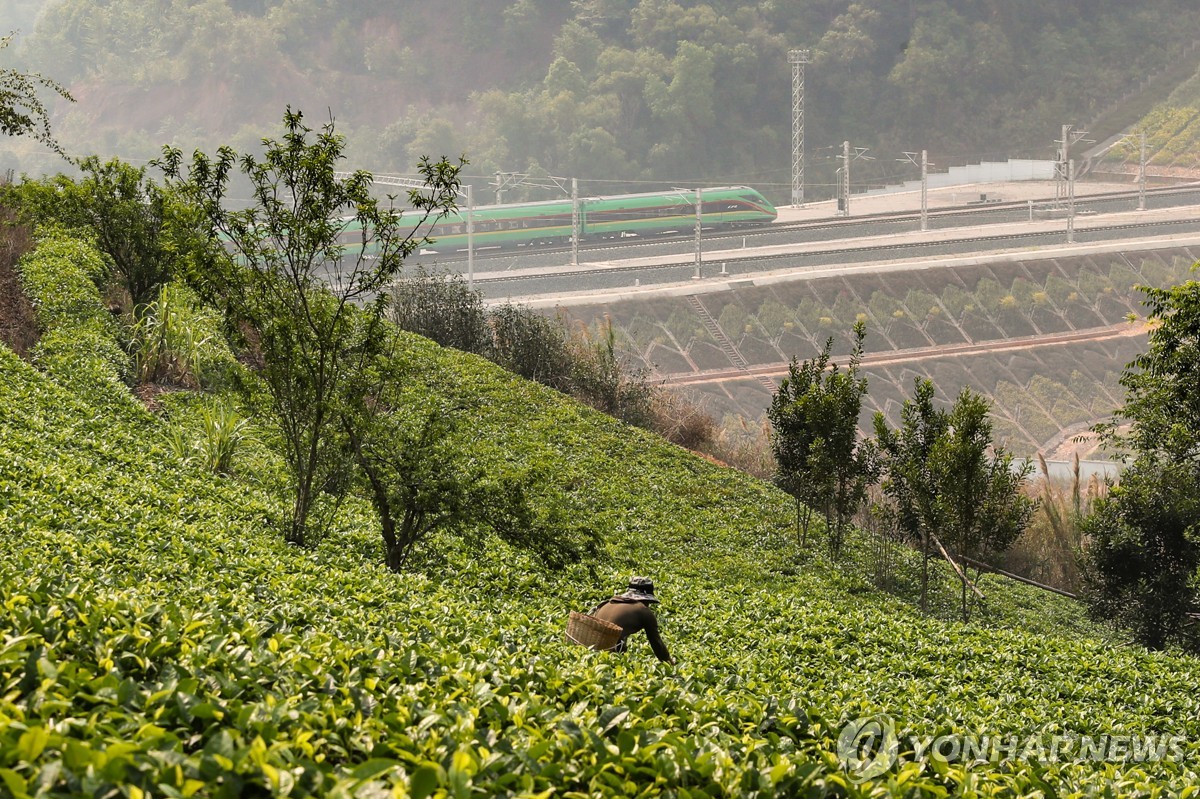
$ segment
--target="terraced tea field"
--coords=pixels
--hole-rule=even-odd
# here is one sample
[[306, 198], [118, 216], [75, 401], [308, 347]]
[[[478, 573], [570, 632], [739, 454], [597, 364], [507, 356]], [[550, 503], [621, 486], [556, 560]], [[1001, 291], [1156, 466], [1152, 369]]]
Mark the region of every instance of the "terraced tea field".
[[[855, 537], [843, 562], [795, 550], [789, 499], [765, 483], [711, 464], [474, 358], [409, 336], [397, 356], [407, 365], [411, 392], [462, 411], [456, 446], [494, 473], [524, 475], [536, 508], [569, 530], [601, 532], [601, 555], [555, 572], [489, 538], [472, 548], [438, 540], [409, 574], [385, 571], [373, 515], [361, 499], [323, 508], [322, 540], [308, 549], [283, 544], [280, 466], [264, 430], [234, 454], [232, 474], [218, 475], [172, 452], [172, 437], [196, 435], [196, 411], [221, 397], [179, 393], [151, 412], [129, 393], [119, 334], [82, 267], [98, 260], [82, 247], [58, 251], [54, 269], [32, 270], [31, 290], [45, 333], [29, 364], [0, 346], [0, 727], [0, 786], [13, 797], [395, 797], [1188, 795], [1198, 781], [1200, 727], [1195, 660], [1123, 646], [1119, 634], [1088, 622], [1071, 601], [986, 577], [987, 610], [972, 625], [918, 615], [903, 598], [915, 565], [901, 553], [899, 598], [876, 591], [864, 577], [866, 544]], [[659, 664], [639, 639], [625, 656], [588, 652], [563, 640], [565, 616], [619, 589], [630, 573], [650, 573], [660, 588], [662, 628], [679, 666]], [[932, 755], [919, 741], [950, 735], [1170, 738], [1162, 758], [1107, 743], [1101, 755], [1009, 753], [993, 760]], [[855, 719], [886, 716], [904, 736], [880, 771], [855, 769], [845, 742]], [[934, 594], [953, 602], [951, 575], [937, 573]]]

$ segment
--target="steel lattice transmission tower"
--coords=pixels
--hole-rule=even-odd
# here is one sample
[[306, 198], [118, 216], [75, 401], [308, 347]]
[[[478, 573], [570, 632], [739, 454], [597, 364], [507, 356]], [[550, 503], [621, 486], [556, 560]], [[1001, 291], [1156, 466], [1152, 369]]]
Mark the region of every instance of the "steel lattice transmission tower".
[[792, 67], [792, 178], [791, 201], [794, 206], [803, 206], [804, 198], [804, 66], [810, 62], [810, 50], [793, 49], [788, 51], [788, 60]]

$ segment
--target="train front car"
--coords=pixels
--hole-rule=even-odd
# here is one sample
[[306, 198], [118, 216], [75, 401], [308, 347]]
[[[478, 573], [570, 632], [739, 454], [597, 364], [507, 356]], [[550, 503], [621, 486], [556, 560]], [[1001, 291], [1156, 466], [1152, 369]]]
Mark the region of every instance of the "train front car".
[[765, 225], [774, 222], [779, 214], [776, 209], [760, 192], [748, 187], [727, 187], [707, 190], [702, 193], [702, 218], [705, 227], [744, 227]]

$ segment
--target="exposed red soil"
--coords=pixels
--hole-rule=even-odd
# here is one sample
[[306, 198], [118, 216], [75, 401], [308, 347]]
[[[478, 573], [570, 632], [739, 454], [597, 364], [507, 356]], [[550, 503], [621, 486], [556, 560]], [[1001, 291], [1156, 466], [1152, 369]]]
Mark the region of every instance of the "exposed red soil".
[[32, 248], [32, 242], [27, 228], [13, 224], [11, 213], [4, 209], [0, 209], [0, 341], [22, 357], [26, 357], [40, 337], [32, 305], [22, 288], [14, 266], [21, 256]]
[[186, 387], [171, 384], [159, 383], [140, 383], [132, 389], [133, 393], [151, 413], [158, 413], [161, 409], [162, 405], [159, 397], [167, 394], [193, 390]]
[[[1117, 325], [1049, 335], [1040, 335], [977, 343], [918, 348], [870, 354], [862, 358], [863, 367], [895, 364], [923, 360], [931, 357], [958, 356], [1018, 350], [1022, 351], [1077, 341], [1097, 341], [1115, 338], [1145, 335], [1149, 330], [1143, 325], [1123, 323]], [[693, 384], [737, 381], [760, 375], [771, 377], [787, 375], [787, 363], [743, 369], [732, 368], [695, 373], [676, 373], [661, 376], [667, 384]]]

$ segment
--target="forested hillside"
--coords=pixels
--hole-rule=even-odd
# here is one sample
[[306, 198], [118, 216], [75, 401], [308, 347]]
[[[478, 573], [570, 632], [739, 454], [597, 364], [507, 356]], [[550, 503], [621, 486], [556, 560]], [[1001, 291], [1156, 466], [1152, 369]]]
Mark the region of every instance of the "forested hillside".
[[39, 14], [44, 7], [48, 5], [47, 0], [0, 0], [0, 34], [7, 35], [13, 31], [27, 34], [32, 32]]
[[[409, 172], [420, 154], [468, 155], [474, 175], [513, 170], [579, 176], [582, 180], [751, 182], [784, 193], [790, 165], [790, 47], [812, 49], [806, 84], [806, 143], [813, 184], [833, 168], [830, 148], [846, 140], [884, 152], [928, 148], [946, 163], [992, 153], [1051, 155], [1059, 124], [1084, 122], [1183, 52], [1200, 20], [1200, 9], [1183, 0], [1036, 3], [993, 0], [951, 3], [940, 0], [802, 0], [794, 3], [673, 0], [509, 0], [335, 3], [323, 0], [210, 0], [202, 3], [64, 0], [41, 4], [7, 0], [26, 23], [40, 4], [46, 7], [34, 32], [19, 39], [21, 64], [64, 82], [79, 101], [59, 108], [55, 124], [69, 150], [145, 158], [169, 140], [187, 149], [217, 141], [254, 142], [288, 102], [320, 117], [330, 111], [350, 134], [356, 164], [380, 172]], [[56, 168], [48, 158], [31, 152], [0, 152], [0, 167]], [[893, 159], [883, 156], [860, 172], [866, 180], [897, 172]]]

